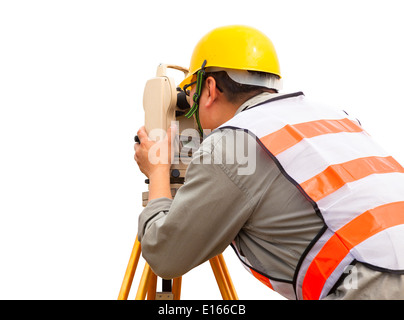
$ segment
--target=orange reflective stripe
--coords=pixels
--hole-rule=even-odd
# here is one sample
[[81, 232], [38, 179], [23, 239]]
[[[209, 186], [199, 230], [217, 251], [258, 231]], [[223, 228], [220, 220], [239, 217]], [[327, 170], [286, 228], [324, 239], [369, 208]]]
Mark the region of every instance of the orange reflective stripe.
[[331, 133], [350, 132], [360, 132], [364, 130], [359, 126], [350, 120], [345, 118], [346, 119], [332, 120], [319, 120], [296, 124], [294, 125], [287, 125], [280, 129], [264, 137], [260, 138], [261, 141], [273, 155], [277, 155], [296, 144], [305, 138], [311, 138], [317, 136]]
[[374, 208], [363, 213], [341, 228], [328, 240], [310, 264], [305, 276], [302, 287], [303, 298], [311, 300], [320, 298], [322, 289], [327, 279], [349, 252], [353, 248], [365, 240], [378, 233], [391, 227], [404, 224], [404, 201], [387, 204]]
[[390, 157], [370, 157], [360, 158], [343, 163], [330, 166], [322, 172], [306, 181], [300, 184], [302, 187], [312, 200], [317, 201], [332, 193], [340, 188], [347, 183], [356, 181], [372, 174], [376, 174], [398, 172], [404, 173], [404, 169], [394, 158]]
[[267, 286], [271, 289], [274, 290], [271, 284], [269, 279], [266, 277], [257, 272], [250, 268], [250, 270], [254, 276], [255, 277], [261, 282]]

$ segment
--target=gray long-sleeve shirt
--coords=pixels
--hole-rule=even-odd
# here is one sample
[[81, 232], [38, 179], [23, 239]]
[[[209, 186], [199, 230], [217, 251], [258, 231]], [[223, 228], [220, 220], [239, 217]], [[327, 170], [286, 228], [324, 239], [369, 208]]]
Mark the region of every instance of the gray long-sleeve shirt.
[[[246, 257], [255, 269], [278, 280], [292, 282], [300, 258], [309, 245], [324, 226], [323, 220], [318, 216], [310, 203], [285, 176], [274, 162], [256, 142], [255, 138], [244, 132], [243, 148], [255, 153], [255, 170], [250, 175], [240, 175], [238, 170], [246, 167], [245, 163], [226, 161], [237, 158], [234, 137], [238, 133], [233, 129], [215, 130], [203, 142], [188, 167], [184, 184], [177, 193], [174, 199], [161, 198], [150, 201], [139, 217], [138, 236], [141, 242], [143, 255], [155, 273], [164, 278], [175, 278], [224, 251], [233, 240], [241, 254]], [[355, 266], [358, 271], [360, 286], [367, 286], [367, 292], [337, 288], [329, 298], [384, 298], [386, 290], [380, 290], [381, 287], [397, 287], [397, 281], [383, 273], [383, 286], [377, 284], [380, 272], [371, 270], [359, 263]], [[269, 93], [263, 93], [249, 100], [238, 109], [237, 113], [244, 109], [258, 104], [270, 98]], [[367, 278], [372, 284], [367, 283]]]

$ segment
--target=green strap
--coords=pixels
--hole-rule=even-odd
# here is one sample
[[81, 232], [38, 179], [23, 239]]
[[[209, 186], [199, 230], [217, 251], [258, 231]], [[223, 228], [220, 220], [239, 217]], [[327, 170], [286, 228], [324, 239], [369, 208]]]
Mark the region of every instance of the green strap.
[[192, 116], [197, 110], [199, 106], [199, 101], [202, 89], [203, 78], [205, 73], [203, 70], [199, 70], [197, 73], [197, 77], [196, 90], [195, 94], [193, 96], [193, 104], [191, 108], [185, 116], [189, 118], [193, 117]]
[[205, 74], [205, 70], [204, 69], [206, 64], [206, 60], [204, 60], [204, 61], [201, 68], [197, 73], [197, 77], [196, 90], [195, 94], [193, 96], [193, 104], [191, 108], [185, 116], [190, 119], [195, 113], [195, 116], [200, 134], [202, 138], [203, 136], [203, 131], [199, 118], [199, 102], [202, 90], [202, 86]]

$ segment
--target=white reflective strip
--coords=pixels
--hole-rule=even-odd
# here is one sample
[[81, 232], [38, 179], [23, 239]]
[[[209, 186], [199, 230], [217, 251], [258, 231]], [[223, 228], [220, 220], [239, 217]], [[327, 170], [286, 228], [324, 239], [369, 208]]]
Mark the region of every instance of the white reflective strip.
[[[297, 296], [299, 300], [303, 299], [302, 287], [304, 280], [305, 275], [312, 261], [320, 251], [325, 243], [335, 234], [330, 230], [328, 228], [315, 244], [306, 256], [299, 270], [298, 276], [296, 280]], [[353, 255], [348, 254], [341, 262], [332, 273], [325, 283], [320, 296], [319, 299], [324, 298], [334, 286], [339, 279], [343, 273], [345, 269], [354, 259]]]
[[[276, 101], [268, 104], [271, 113], [265, 112], [266, 118], [269, 118], [275, 115], [279, 120], [287, 119], [287, 123], [291, 125], [318, 120], [337, 119], [342, 119], [347, 117], [346, 113], [340, 110], [332, 109], [325, 105], [316, 103], [302, 96], [299, 97]], [[261, 106], [250, 110], [259, 109], [265, 110]], [[274, 130], [273, 131], [279, 130], [282, 127], [280, 127]]]
[[300, 267], [296, 281], [296, 289], [297, 297], [298, 301], [303, 299], [302, 290], [303, 281], [308, 268], [309, 268], [310, 264], [322, 248], [325, 243], [329, 240], [334, 233], [331, 231], [327, 229], [324, 233], [313, 246], [309, 252], [307, 254]]
[[[267, 103], [244, 111], [238, 114], [230, 120], [222, 125], [222, 127], [229, 126], [244, 128], [247, 126], [250, 131], [260, 138], [281, 129], [288, 124], [292, 125], [300, 123], [321, 120], [334, 120], [347, 118], [347, 115], [342, 111], [331, 109], [325, 106], [311, 103], [303, 96], [285, 99]], [[286, 122], [283, 120], [285, 119], [289, 120]]]
[[369, 137], [367, 133], [363, 132], [358, 132], [352, 133], [342, 132], [317, 136], [309, 139], [305, 139], [281, 153], [277, 157], [285, 170], [296, 182], [301, 183], [311, 178], [325, 170], [329, 165], [342, 163], [364, 157], [375, 156], [379, 156], [384, 157], [390, 155], [384, 150]]
[[321, 292], [319, 299], [320, 300], [326, 297], [329, 293], [336, 283], [344, 273], [345, 272], [349, 270], [346, 270], [347, 266], [354, 260], [354, 258], [352, 254], [348, 253], [347, 255], [340, 263], [335, 269], [329, 277], [324, 285], [324, 286]]
[[399, 225], [390, 228], [378, 233], [364, 241], [351, 250], [352, 253], [358, 261], [362, 261], [378, 267], [394, 270], [404, 270], [404, 255], [402, 254], [404, 251], [404, 225]]
[[294, 290], [293, 285], [289, 283], [283, 282], [279, 282], [274, 280], [270, 280], [270, 282], [274, 290], [286, 298], [290, 300], [296, 300], [296, 296]]
[[318, 201], [317, 204], [327, 225], [331, 230], [336, 231], [354, 218], [370, 209], [392, 202], [404, 201], [404, 173], [391, 173], [370, 175], [360, 180], [353, 182], [347, 184], [328, 196]]

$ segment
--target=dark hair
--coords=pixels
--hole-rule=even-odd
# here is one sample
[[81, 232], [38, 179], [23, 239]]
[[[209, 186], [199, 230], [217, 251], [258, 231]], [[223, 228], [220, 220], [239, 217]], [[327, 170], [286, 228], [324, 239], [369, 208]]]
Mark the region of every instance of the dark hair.
[[[223, 91], [228, 101], [233, 103], [238, 102], [242, 100], [246, 100], [251, 97], [251, 96], [270, 91], [271, 89], [264, 87], [252, 85], [242, 84], [236, 82], [230, 78], [226, 71], [219, 71], [217, 72], [206, 72], [206, 78], [210, 77], [210, 76], [214, 78], [220, 91]], [[262, 72], [254, 71], [247, 71], [255, 74], [263, 74]], [[272, 75], [278, 78], [278, 76]]]

